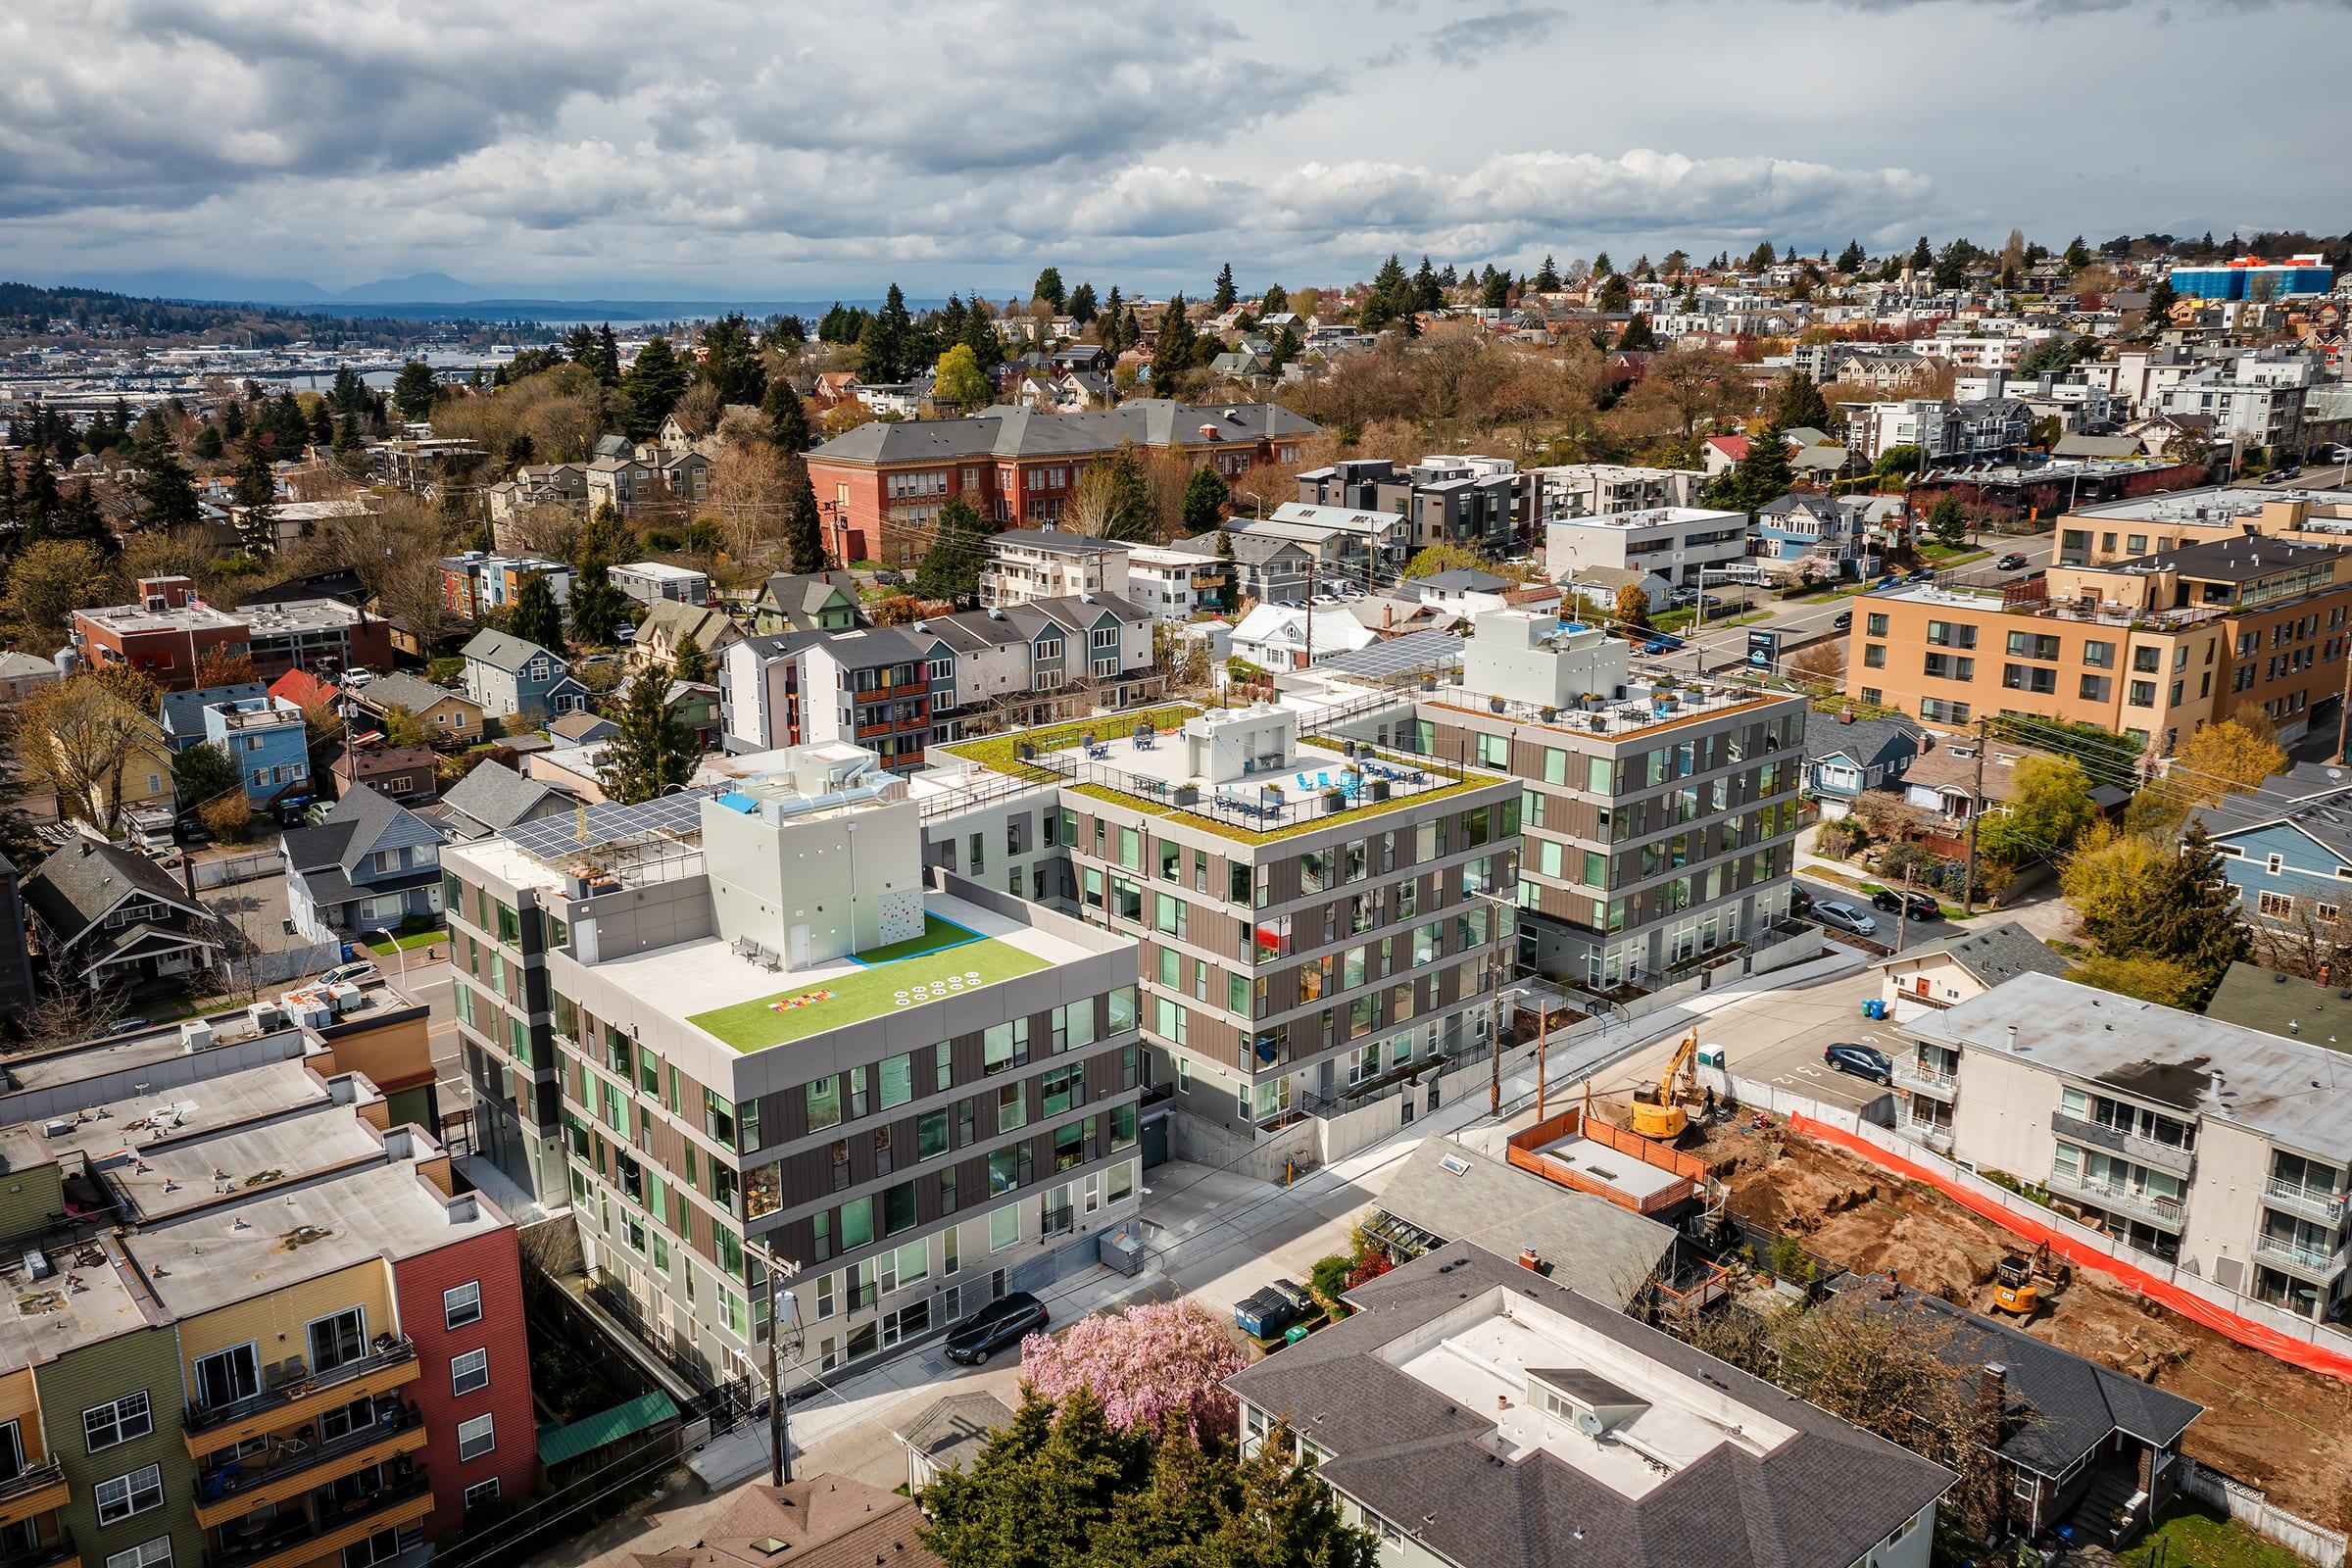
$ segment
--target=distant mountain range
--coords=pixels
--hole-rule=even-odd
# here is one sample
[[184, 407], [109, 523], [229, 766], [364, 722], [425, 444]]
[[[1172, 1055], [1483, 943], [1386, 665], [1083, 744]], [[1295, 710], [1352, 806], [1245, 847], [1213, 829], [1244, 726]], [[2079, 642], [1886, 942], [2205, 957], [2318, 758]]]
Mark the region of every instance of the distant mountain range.
[[[433, 270], [330, 290], [303, 279], [245, 276], [192, 269], [167, 269], [143, 271], [81, 274], [28, 280], [108, 290], [135, 296], [208, 303], [250, 303], [355, 316], [507, 318], [531, 320], [611, 318], [636, 320], [708, 316], [734, 309], [753, 316], [780, 314], [820, 316], [834, 300], [760, 299], [672, 282], [629, 286], [625, 292], [591, 298], [553, 295], [542, 285], [470, 283]], [[871, 307], [880, 304], [880, 296], [843, 297], [842, 303]], [[918, 309], [937, 302], [909, 299], [909, 305]]]

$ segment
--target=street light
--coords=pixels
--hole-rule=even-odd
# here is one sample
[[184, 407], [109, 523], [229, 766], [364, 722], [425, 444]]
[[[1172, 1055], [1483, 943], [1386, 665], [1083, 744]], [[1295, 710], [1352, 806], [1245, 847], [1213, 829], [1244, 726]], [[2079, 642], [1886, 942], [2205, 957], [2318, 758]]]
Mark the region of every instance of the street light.
[[401, 978], [405, 979], [406, 949], [400, 946], [398, 939], [389, 929], [377, 927], [362, 931], [356, 934], [363, 937], [369, 935], [384, 935], [399, 956], [400, 965], [398, 972]]

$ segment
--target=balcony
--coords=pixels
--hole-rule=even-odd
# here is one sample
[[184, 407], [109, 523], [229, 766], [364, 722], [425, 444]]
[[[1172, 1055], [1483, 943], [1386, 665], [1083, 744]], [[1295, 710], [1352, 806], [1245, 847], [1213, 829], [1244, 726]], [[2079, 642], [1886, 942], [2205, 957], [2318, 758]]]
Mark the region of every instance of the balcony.
[[414, 1345], [405, 1338], [382, 1337], [374, 1352], [320, 1372], [300, 1371], [253, 1396], [218, 1406], [190, 1405], [185, 1414], [183, 1435], [190, 1455], [199, 1457], [307, 1417], [314, 1420], [326, 1408], [386, 1394], [419, 1377]]
[[422, 1522], [436, 1504], [421, 1467], [409, 1476], [393, 1481], [373, 1494], [338, 1506], [322, 1498], [317, 1505], [321, 1515], [315, 1520], [300, 1512], [273, 1518], [208, 1549], [205, 1568], [292, 1568], [331, 1556], [379, 1531], [400, 1529]]
[[0, 1568], [78, 1568], [78, 1553], [71, 1531], [60, 1530], [53, 1540], [41, 1542], [18, 1551], [0, 1553]]
[[2183, 1228], [2183, 1209], [2180, 1201], [2067, 1175], [2053, 1168], [2046, 1185], [2051, 1194], [2072, 1198], [2109, 1212], [2132, 1217], [2176, 1233]]
[[2258, 1237], [2253, 1252], [2256, 1261], [2324, 1287], [2329, 1285], [2346, 1270], [2346, 1258], [2341, 1245], [2329, 1251], [2267, 1236]]
[[1956, 1074], [1932, 1067], [1915, 1057], [1896, 1057], [1892, 1071], [1894, 1087], [1918, 1094], [1924, 1094], [1947, 1102], [1956, 1100]]
[[[1949, 1155], [1953, 1148], [1953, 1135], [1950, 1128], [1917, 1120], [1897, 1120], [1890, 1129], [1898, 1135], [1917, 1143], [1938, 1153]], [[1898, 1072], [1896, 1081], [1902, 1081]]]
[[2194, 1161], [2194, 1150], [2120, 1131], [2056, 1110], [2051, 1114], [2052, 1131], [2069, 1140], [2125, 1155], [2141, 1165], [2184, 1176], [2191, 1171]]
[[69, 1490], [58, 1461], [52, 1460], [30, 1464], [0, 1484], [0, 1526], [13, 1525], [66, 1505], [69, 1500]]
[[2341, 1224], [2346, 1217], [2347, 1200], [2345, 1193], [2311, 1188], [2273, 1177], [2266, 1183], [2263, 1200], [2271, 1207], [2333, 1227]]
[[420, 1451], [428, 1439], [420, 1411], [412, 1404], [388, 1397], [377, 1404], [378, 1422], [323, 1442], [274, 1443], [268, 1454], [235, 1459], [200, 1472], [194, 1513], [207, 1530], [230, 1522], [266, 1504], [281, 1504], [339, 1476]]

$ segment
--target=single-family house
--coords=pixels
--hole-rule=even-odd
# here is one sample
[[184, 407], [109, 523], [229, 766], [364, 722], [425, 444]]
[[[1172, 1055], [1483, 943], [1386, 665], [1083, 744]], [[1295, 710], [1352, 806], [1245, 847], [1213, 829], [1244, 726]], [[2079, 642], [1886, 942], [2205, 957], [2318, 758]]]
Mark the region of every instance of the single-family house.
[[54, 984], [79, 984], [93, 991], [131, 992], [189, 983], [219, 967], [221, 956], [218, 918], [144, 854], [115, 845], [78, 838], [50, 856], [23, 885], [24, 900]]
[[298, 668], [288, 671], [268, 685], [268, 696], [289, 702], [298, 709], [307, 710], [323, 705], [331, 709], [339, 707], [344, 695], [340, 686], [307, 669]]
[[763, 636], [800, 631], [846, 631], [862, 623], [858, 581], [847, 570], [799, 574], [777, 573], [767, 578], [753, 606], [752, 616], [756, 631]]
[[550, 722], [546, 729], [552, 750], [563, 750], [609, 740], [619, 732], [618, 724], [591, 710], [576, 710]]
[[59, 682], [63, 675], [54, 662], [12, 650], [0, 655], [0, 705], [13, 707], [40, 687]]
[[1702, 440], [1700, 452], [1703, 469], [1709, 478], [1719, 477], [1733, 468], [1747, 456], [1749, 443], [1747, 437], [1740, 435], [1711, 435]]
[[544, 719], [590, 706], [591, 693], [570, 671], [562, 658], [539, 645], [505, 632], [486, 630], [477, 633], [463, 647], [465, 690], [486, 716], [525, 721], [516, 727], [533, 727]]
[[485, 709], [474, 698], [405, 672], [381, 676], [351, 694], [356, 705], [380, 722], [396, 709], [404, 710], [421, 725], [435, 748], [454, 749], [471, 745], [481, 740]]
[[[2037, 973], [2064, 977], [2068, 962], [2013, 919], [1976, 926], [1936, 941], [1912, 945], [1875, 964], [1883, 979], [1883, 993], [1897, 1023], [1908, 1023], [1928, 1012], [1944, 1010], [1972, 999], [2022, 973]], [[1898, 1070], [1913, 1071], [1913, 1063], [1904, 1060]]]
[[450, 828], [465, 839], [486, 838], [522, 822], [538, 820], [572, 809], [578, 802], [554, 786], [530, 779], [499, 762], [487, 760], [476, 765], [442, 797], [440, 815]]
[[1843, 575], [1852, 576], [1868, 567], [1868, 554], [1858, 504], [1840, 498], [1804, 492], [1791, 492], [1756, 509], [1750, 546], [1768, 573], [1796, 570], [1802, 563], [1816, 558], [1836, 564]]
[[657, 603], [639, 625], [625, 657], [632, 667], [673, 667], [679, 646], [690, 636], [714, 666], [717, 655], [743, 634], [724, 611], [695, 603], [667, 600]]
[[1924, 747], [1920, 731], [1896, 718], [1864, 718], [1848, 713], [1835, 715], [1816, 712], [1807, 716], [1805, 740], [1805, 787], [1819, 804], [1823, 818], [1834, 820], [1846, 814], [1852, 801], [1865, 791], [1894, 789]]
[[429, 746], [395, 747], [381, 744], [345, 747], [329, 765], [340, 795], [366, 784], [399, 803], [413, 807], [432, 802], [438, 793], [435, 754]]
[[286, 795], [310, 792], [308, 727], [301, 709], [283, 700], [262, 695], [214, 703], [204, 708], [205, 743], [219, 748], [238, 771], [249, 804], [264, 808]]
[[2236, 792], [2195, 813], [2222, 858], [2222, 873], [2238, 895], [2241, 919], [2253, 929], [2285, 938], [2302, 933], [2333, 934], [2339, 927], [2352, 874], [2352, 778], [2329, 779], [2327, 774], [2343, 770], [2309, 761], [2266, 781], [2256, 790]]
[[445, 834], [423, 816], [368, 786], [359, 785], [346, 794], [318, 825], [286, 831], [281, 842], [290, 915], [298, 932], [313, 942], [327, 942], [379, 929], [397, 935], [404, 919], [436, 917], [441, 913], [443, 893], [438, 852]]
[[269, 687], [257, 681], [163, 693], [156, 717], [165, 743], [174, 755], [208, 740], [206, 713], [214, 705], [268, 698]]
[[1251, 609], [1236, 625], [1230, 638], [1234, 656], [1269, 672], [1303, 669], [1331, 656], [1353, 652], [1377, 641], [1377, 634], [1345, 609], [1297, 609], [1278, 604], [1261, 603]]

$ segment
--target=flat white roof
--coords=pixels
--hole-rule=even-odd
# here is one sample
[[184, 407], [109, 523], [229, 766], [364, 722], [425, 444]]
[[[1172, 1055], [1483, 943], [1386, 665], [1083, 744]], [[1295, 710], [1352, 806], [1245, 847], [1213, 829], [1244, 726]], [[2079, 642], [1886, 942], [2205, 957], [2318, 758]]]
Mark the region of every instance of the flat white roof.
[[1540, 1149], [1539, 1157], [1556, 1162], [1567, 1169], [1644, 1201], [1687, 1180], [1681, 1176], [1576, 1134]]

